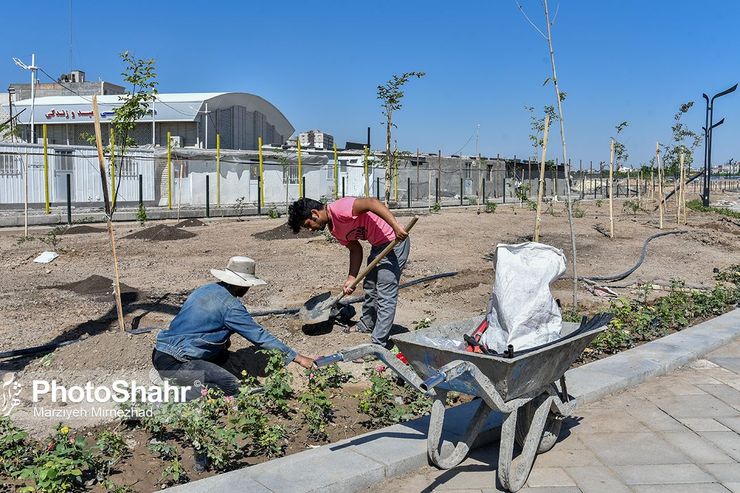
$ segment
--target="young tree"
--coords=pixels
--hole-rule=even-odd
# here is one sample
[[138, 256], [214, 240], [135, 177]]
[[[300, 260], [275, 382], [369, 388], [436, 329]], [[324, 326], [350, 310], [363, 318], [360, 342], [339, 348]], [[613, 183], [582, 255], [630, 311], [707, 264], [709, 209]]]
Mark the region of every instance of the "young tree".
[[391, 153], [392, 128], [397, 126], [393, 122], [393, 113], [402, 107], [402, 101], [404, 94], [402, 87], [412, 78], [420, 78], [424, 76], [424, 72], [405, 72], [400, 75], [394, 74], [391, 79], [384, 84], [377, 86], [377, 99], [381, 100], [382, 113], [385, 118], [386, 132], [386, 149], [384, 161], [386, 170], [385, 173], [385, 203], [388, 204], [390, 197], [394, 163]]
[[551, 78], [546, 79], [545, 83], [552, 81], [555, 93], [560, 125], [561, 146], [566, 179], [566, 201], [572, 252], [573, 278], [573, 294], [572, 298], [573, 310], [577, 310], [578, 303], [577, 294], [578, 279], [577, 270], [577, 256], [572, 208], [570, 177], [570, 166], [567, 155], [567, 150], [565, 130], [565, 121], [562, 103], [566, 98], [566, 93], [560, 90], [559, 80], [557, 76], [553, 44], [552, 27], [555, 19], [551, 18], [547, 0], [543, 0], [544, 13], [546, 24], [546, 34], [536, 26], [527, 15], [518, 0], [514, 1], [526, 19], [532, 26], [547, 42], [552, 73]]
[[[626, 162], [629, 156], [625, 144], [619, 141], [617, 137], [611, 137], [614, 142], [614, 153], [616, 168], [619, 169], [620, 163]], [[624, 121], [615, 126], [616, 134], [617, 136], [630, 124], [626, 121]]]
[[[156, 86], [153, 60], [142, 60], [133, 58], [127, 51], [120, 55], [126, 66], [122, 75], [125, 81], [131, 85], [131, 90], [118, 97], [122, 104], [114, 110], [114, 117], [111, 123], [113, 140], [119, 144], [119, 153], [122, 163], [124, 162], [126, 149], [136, 144], [131, 135], [138, 121], [149, 112], [149, 107], [156, 97]], [[97, 147], [107, 224], [108, 228], [114, 267], [115, 297], [120, 330], [125, 330], [120, 289], [119, 269], [116, 251], [115, 234], [112, 219], [115, 212], [116, 198], [120, 186], [123, 166], [119, 166], [119, 178], [116, 186], [112, 186], [113, 200], [111, 205], [108, 194], [108, 184], [100, 124], [100, 114], [97, 103], [97, 98], [93, 96], [93, 109], [95, 116], [95, 142]], [[111, 173], [115, 172], [111, 162]]]
[[680, 154], [684, 153], [684, 166], [690, 169], [693, 162], [693, 158], [694, 152], [701, 143], [702, 137], [699, 133], [694, 131], [681, 121], [683, 117], [694, 105], [693, 100], [680, 105], [677, 112], [673, 116], [674, 123], [671, 128], [672, 138], [671, 143], [662, 145], [663, 151], [663, 164], [665, 172], [678, 176], [679, 162]]

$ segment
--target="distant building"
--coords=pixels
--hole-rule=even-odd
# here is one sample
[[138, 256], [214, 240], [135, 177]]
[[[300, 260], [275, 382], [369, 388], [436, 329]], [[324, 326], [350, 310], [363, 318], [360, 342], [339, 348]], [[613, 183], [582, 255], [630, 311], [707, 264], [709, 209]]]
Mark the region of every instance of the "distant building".
[[[45, 83], [37, 83], [35, 89], [35, 97], [40, 98], [54, 96], [72, 96], [79, 95], [83, 96], [102, 95], [113, 95], [122, 94], [126, 91], [124, 87], [104, 81], [98, 81], [88, 82], [85, 77], [85, 72], [80, 70], [74, 70], [67, 74], [61, 74], [57, 82]], [[18, 101], [31, 98], [31, 83], [12, 83], [8, 86], [12, 95], [12, 101]]]
[[[273, 105], [261, 97], [246, 93], [159, 93], [150, 107], [149, 113], [139, 120], [131, 135], [138, 146], [166, 146], [168, 132], [175, 147], [216, 148], [216, 134], [220, 135], [221, 149], [250, 150], [257, 149], [260, 136], [264, 145], [273, 144], [282, 145], [295, 129], [283, 114]], [[43, 96], [36, 92], [34, 118], [36, 141], [40, 142], [43, 124], [47, 125], [49, 144], [84, 145], [89, 144], [82, 134], [94, 134], [92, 104], [92, 98], [84, 95], [65, 95]], [[121, 100], [118, 94], [98, 95], [104, 145], [108, 142], [110, 123]], [[24, 99], [13, 103], [14, 114], [18, 114], [17, 124], [21, 126], [21, 139], [28, 142], [30, 134], [31, 99]]]
[[306, 132], [301, 132], [299, 135], [299, 140], [303, 148], [310, 148], [324, 150], [332, 149], [334, 144], [334, 139], [332, 135], [325, 133], [320, 130], [310, 130]]

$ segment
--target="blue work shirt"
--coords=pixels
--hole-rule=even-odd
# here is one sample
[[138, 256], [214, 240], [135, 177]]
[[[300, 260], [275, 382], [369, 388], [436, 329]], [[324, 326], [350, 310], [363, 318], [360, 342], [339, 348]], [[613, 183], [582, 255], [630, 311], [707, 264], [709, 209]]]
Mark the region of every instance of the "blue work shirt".
[[223, 354], [229, 346], [231, 334], [237, 333], [261, 349], [278, 349], [285, 354], [286, 364], [294, 359], [297, 353], [255, 322], [244, 305], [221, 284], [213, 283], [201, 287], [192, 292], [170, 324], [169, 329], [161, 331], [157, 337], [156, 350], [168, 354], [181, 361], [196, 360], [212, 360]]

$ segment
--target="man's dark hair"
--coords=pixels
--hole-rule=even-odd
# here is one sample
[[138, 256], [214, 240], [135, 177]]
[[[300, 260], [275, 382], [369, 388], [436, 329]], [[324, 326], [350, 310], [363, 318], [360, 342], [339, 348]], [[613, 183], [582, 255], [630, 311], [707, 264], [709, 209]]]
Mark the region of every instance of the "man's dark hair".
[[311, 210], [321, 210], [326, 206], [322, 203], [316, 200], [308, 198], [302, 198], [297, 200], [289, 206], [288, 224], [294, 233], [299, 233], [304, 221], [312, 216]]

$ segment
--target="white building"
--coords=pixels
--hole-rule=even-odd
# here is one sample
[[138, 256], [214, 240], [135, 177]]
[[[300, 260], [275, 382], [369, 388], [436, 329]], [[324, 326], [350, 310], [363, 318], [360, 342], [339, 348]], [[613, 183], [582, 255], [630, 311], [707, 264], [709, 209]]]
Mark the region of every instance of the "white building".
[[310, 148], [324, 150], [329, 150], [333, 148], [334, 143], [334, 139], [332, 135], [325, 133], [320, 130], [309, 130], [309, 131], [299, 133], [299, 139], [300, 143], [303, 148]]

